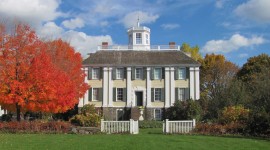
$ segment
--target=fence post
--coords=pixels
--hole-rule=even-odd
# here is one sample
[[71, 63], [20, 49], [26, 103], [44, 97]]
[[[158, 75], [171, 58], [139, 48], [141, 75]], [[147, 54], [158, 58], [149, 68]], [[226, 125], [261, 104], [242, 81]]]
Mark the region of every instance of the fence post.
[[133, 119], [130, 119], [130, 134], [133, 134]]
[[195, 128], [196, 124], [196, 120], [194, 118], [193, 120], [193, 130]]
[[101, 119], [101, 132], [104, 132], [104, 119]]
[[166, 119], [165, 122], [165, 133], [169, 133], [169, 119]]

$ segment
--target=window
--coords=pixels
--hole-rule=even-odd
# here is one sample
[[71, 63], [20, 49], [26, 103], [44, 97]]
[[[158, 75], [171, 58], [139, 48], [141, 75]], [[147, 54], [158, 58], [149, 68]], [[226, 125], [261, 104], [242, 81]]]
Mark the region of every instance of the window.
[[124, 110], [122, 109], [117, 109], [116, 112], [116, 120], [119, 121], [124, 120]]
[[142, 44], [142, 34], [140, 33], [136, 33], [136, 44]]
[[97, 101], [98, 99], [98, 88], [93, 88], [92, 91], [93, 101]]
[[185, 100], [185, 89], [183, 88], [179, 88], [178, 91], [178, 100], [182, 100], [180, 101]]
[[184, 68], [179, 68], [178, 70], [179, 72], [178, 73], [179, 77], [177, 78], [182, 79], [186, 79], [186, 69]]
[[143, 79], [143, 69], [141, 68], [136, 68], [135, 71], [135, 79]]
[[124, 69], [122, 68], [117, 68], [116, 71], [116, 79], [123, 79], [124, 75]]
[[132, 34], [130, 34], [129, 37], [129, 45], [132, 45], [133, 43], [132, 39], [133, 40], [132, 38]]
[[123, 101], [123, 88], [117, 88], [117, 98], [116, 96], [117, 101]]
[[146, 44], [149, 44], [149, 35], [147, 34], [145, 34], [146, 38]]
[[161, 75], [162, 69], [160, 68], [155, 68], [154, 71], [154, 79], [161, 79]]
[[99, 68], [92, 68], [92, 79], [99, 79]]
[[155, 88], [154, 91], [154, 100], [157, 101], [161, 101], [161, 88]]
[[161, 120], [162, 118], [162, 110], [160, 109], [154, 109], [154, 119], [157, 120]]

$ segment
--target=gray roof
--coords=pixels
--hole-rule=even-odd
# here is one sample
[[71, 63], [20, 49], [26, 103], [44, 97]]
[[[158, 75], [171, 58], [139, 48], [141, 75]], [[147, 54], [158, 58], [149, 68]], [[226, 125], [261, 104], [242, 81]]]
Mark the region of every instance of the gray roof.
[[106, 50], [100, 50], [95, 53], [91, 53], [89, 57], [83, 61], [83, 65], [86, 66], [200, 66], [200, 63], [199, 63], [188, 56], [181, 51], [177, 50], [157, 51], [142, 51], [128, 50], [124, 51]]

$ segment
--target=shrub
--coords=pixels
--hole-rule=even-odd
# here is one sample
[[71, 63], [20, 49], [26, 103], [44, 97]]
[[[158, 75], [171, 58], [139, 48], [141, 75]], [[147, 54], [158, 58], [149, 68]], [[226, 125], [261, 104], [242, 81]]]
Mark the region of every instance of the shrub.
[[0, 123], [0, 131], [6, 133], [67, 133], [71, 131], [72, 125], [68, 122], [52, 121], [48, 122], [36, 121], [23, 121], [19, 122], [15, 121], [10, 121], [12, 122], [6, 122]]
[[165, 114], [165, 118], [171, 120], [183, 120], [194, 119], [198, 120], [200, 119], [200, 115], [202, 111], [202, 110], [198, 102], [194, 100], [188, 100], [184, 101], [176, 101], [174, 104], [174, 106], [172, 106], [166, 110]]
[[235, 122], [245, 124], [247, 122], [249, 115], [249, 109], [245, 109], [243, 106], [239, 105], [237, 106], [231, 106], [225, 107], [221, 113], [220, 117], [219, 119], [220, 123], [226, 124], [231, 123], [237, 123]]
[[250, 115], [250, 119], [248, 120], [246, 129], [248, 132], [250, 134], [254, 136], [270, 136], [270, 114], [265, 112], [266, 111], [261, 111], [259, 112], [251, 112]]
[[1, 117], [1, 121], [6, 121], [7, 122], [11, 121], [12, 117], [12, 114], [3, 114]]
[[213, 124], [205, 123], [197, 123], [196, 127], [195, 128], [194, 132], [201, 134], [211, 135], [215, 135], [232, 134], [243, 134], [244, 132], [244, 125], [240, 123], [231, 123], [223, 125], [224, 124], [212, 123]]
[[153, 121], [155, 120], [149, 121], [145, 120], [143, 121], [139, 121], [139, 128], [162, 128], [163, 126], [163, 122], [161, 121]]
[[83, 126], [88, 127], [96, 127], [100, 125], [101, 115], [97, 113], [96, 109], [95, 109], [94, 105], [86, 104], [88, 105], [83, 106], [81, 110], [81, 113], [77, 115], [76, 115], [70, 119], [70, 122], [75, 125]]

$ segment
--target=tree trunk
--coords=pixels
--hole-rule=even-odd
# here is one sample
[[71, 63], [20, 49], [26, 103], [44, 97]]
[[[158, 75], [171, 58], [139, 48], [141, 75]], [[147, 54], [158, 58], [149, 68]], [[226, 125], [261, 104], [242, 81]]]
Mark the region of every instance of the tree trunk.
[[18, 103], [16, 103], [16, 109], [17, 117], [17, 121], [20, 122], [21, 120], [20, 116], [21, 112], [21, 111], [20, 107]]

